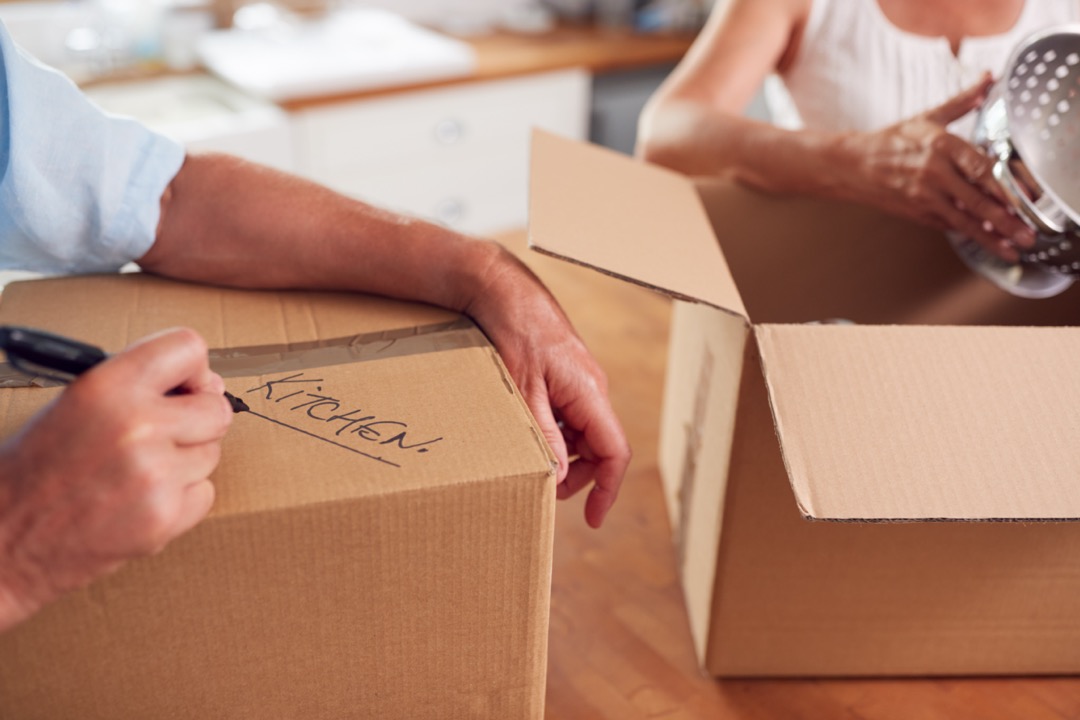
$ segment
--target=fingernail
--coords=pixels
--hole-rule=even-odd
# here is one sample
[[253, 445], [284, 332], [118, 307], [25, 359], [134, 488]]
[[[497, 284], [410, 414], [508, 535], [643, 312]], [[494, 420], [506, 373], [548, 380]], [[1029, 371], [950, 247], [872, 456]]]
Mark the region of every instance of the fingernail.
[[1013, 235], [1013, 241], [1022, 247], [1027, 248], [1034, 246], [1036, 239], [1035, 233], [1029, 228], [1025, 228]]
[[1019, 261], [1019, 256], [1014, 247], [1007, 241], [1000, 241], [998, 244], [999, 256], [1006, 261], [1014, 263]]

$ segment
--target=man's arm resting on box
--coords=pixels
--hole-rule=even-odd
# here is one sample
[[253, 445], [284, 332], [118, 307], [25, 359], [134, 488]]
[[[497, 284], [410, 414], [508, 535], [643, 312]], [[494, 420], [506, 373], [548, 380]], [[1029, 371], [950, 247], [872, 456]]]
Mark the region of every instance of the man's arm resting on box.
[[139, 262], [145, 270], [182, 279], [249, 288], [312, 288], [353, 290], [430, 303], [470, 314], [492, 339], [559, 460], [560, 497], [568, 497], [595, 480], [585, 507], [588, 523], [598, 527], [615, 499], [631, 453], [608, 399], [605, 377], [553, 297], [529, 269], [498, 244], [466, 237], [435, 225], [383, 211], [304, 180], [227, 156], [190, 154], [163, 197], [161, 218], [155, 244]]
[[[0, 444], [0, 632], [14, 626], [63, 594], [116, 570], [127, 560], [155, 553], [203, 518], [214, 502], [214, 487], [208, 478], [220, 456], [220, 441], [232, 419], [222, 379], [209, 369], [206, 345], [192, 330], [170, 330], [151, 336], [82, 375], [13, 437]], [[167, 395], [173, 388], [184, 388], [185, 393]]]

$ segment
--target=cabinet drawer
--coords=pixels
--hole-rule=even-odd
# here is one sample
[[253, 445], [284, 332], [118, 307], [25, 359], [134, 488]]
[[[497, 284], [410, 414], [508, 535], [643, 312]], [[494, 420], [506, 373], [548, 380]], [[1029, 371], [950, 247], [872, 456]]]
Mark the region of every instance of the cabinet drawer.
[[527, 214], [527, 154], [523, 152], [512, 157], [501, 154], [481, 153], [472, 155], [468, 161], [427, 165], [392, 163], [371, 166], [362, 172], [351, 170], [321, 172], [314, 179], [340, 192], [379, 206], [442, 224], [465, 233], [484, 235], [525, 226]]
[[587, 127], [590, 76], [583, 70], [571, 70], [467, 84], [302, 111], [295, 118], [300, 169], [310, 175], [318, 175], [320, 171], [358, 164], [393, 162], [425, 164], [490, 148], [527, 146], [530, 130], [536, 126], [568, 137], [583, 138]]

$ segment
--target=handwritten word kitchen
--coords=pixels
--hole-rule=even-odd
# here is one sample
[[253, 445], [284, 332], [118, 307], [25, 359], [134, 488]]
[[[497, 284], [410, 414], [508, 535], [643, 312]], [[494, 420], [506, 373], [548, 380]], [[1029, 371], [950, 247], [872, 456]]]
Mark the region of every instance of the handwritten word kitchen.
[[[426, 453], [444, 438], [440, 437], [419, 440], [409, 434], [408, 422], [383, 418], [371, 412], [356, 408], [341, 412], [345, 405], [342, 400], [324, 391], [322, 378], [311, 378], [302, 372], [275, 379], [267, 380], [264, 384], [246, 391], [246, 394], [259, 393], [258, 397], [285, 408], [289, 415], [309, 428], [318, 424], [332, 428], [331, 437], [341, 440], [354, 439], [360, 444], [368, 443], [418, 453]], [[297, 426], [288, 425], [302, 432], [309, 432]], [[321, 436], [327, 431], [323, 426]]]

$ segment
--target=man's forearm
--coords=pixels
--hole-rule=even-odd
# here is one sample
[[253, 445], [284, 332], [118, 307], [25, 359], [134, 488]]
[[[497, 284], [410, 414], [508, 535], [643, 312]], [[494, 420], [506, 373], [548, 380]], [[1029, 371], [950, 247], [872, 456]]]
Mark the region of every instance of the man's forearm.
[[617, 495], [631, 453], [608, 399], [604, 375], [550, 292], [522, 262], [497, 243], [468, 238], [438, 226], [384, 212], [306, 181], [224, 156], [189, 157], [163, 200], [163, 216], [155, 246], [139, 261], [149, 271], [182, 279], [252, 288], [317, 288], [353, 290], [434, 304], [469, 314], [492, 340], [558, 461], [557, 476], [567, 497], [595, 481], [584, 510], [589, 524], [598, 528]]
[[145, 270], [177, 278], [241, 287], [264, 288], [322, 288], [356, 290], [425, 302], [465, 311], [489, 267], [504, 260], [505, 253], [495, 244], [470, 239], [438, 226], [387, 212], [348, 198], [305, 180], [224, 155], [190, 155], [163, 198], [157, 242], [140, 261]]

